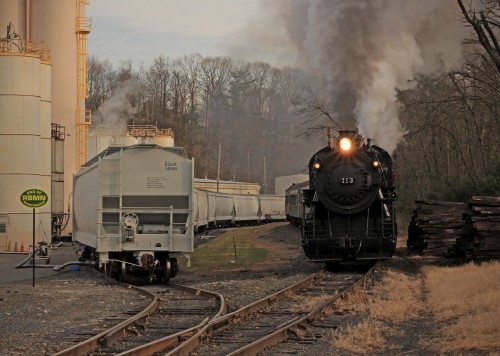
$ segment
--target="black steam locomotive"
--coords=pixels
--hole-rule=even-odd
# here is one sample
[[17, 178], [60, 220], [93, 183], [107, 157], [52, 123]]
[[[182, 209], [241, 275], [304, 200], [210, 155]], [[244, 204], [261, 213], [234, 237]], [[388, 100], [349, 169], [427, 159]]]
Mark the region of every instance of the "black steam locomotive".
[[301, 222], [302, 228], [302, 246], [309, 259], [316, 262], [330, 262], [374, 260], [390, 258], [393, 254], [396, 245], [397, 231], [393, 203], [396, 198], [391, 157], [386, 151], [364, 139], [355, 131], [340, 131], [337, 140], [313, 155], [309, 163], [309, 186], [303, 188], [301, 192], [303, 205]]

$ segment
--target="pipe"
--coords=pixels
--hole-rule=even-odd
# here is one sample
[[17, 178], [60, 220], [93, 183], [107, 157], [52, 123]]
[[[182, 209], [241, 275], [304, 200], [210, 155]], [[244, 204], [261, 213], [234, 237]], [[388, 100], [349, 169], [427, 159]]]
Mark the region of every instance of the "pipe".
[[54, 271], [59, 271], [64, 268], [71, 265], [78, 265], [89, 266], [93, 266], [97, 265], [97, 262], [76, 261], [69, 261], [71, 262], [67, 262], [62, 265], [58, 265], [52, 266]]
[[[51, 265], [47, 264], [41, 265], [35, 265], [36, 268], [51, 268], [55, 271], [59, 271], [64, 268], [71, 265], [76, 265], [93, 266], [97, 264], [98, 263], [92, 262], [72, 261], [71, 261], [61, 265]], [[20, 268], [33, 268], [32, 264], [29, 266], [16, 266], [15, 268], [19, 269]]]
[[[31, 259], [32, 259], [32, 253], [30, 253], [26, 259], [25, 259], [17, 265], [16, 264], [15, 269], [22, 268], [24, 267], [22, 266]], [[35, 254], [39, 252], [41, 250], [41, 246], [35, 250]], [[28, 268], [29, 267], [25, 267], [23, 268]], [[30, 267], [31, 269], [31, 266]]]
[[31, 39], [31, 30], [30, 26], [31, 20], [31, 0], [26, 0], [26, 8], [25, 31], [26, 31], [25, 36], [26, 39], [29, 40]]
[[[70, 265], [86, 265], [93, 266], [97, 264], [96, 262], [69, 261], [71, 262], [67, 262], [62, 265], [51, 265], [47, 264], [41, 265], [35, 265], [36, 268], [52, 268], [55, 270], [53, 271], [58, 271]], [[33, 268], [33, 266], [24, 266], [28, 261], [32, 259], [32, 253], [30, 253], [29, 256], [17, 265], [16, 264], [15, 269], [26, 268]], [[42, 246], [40, 246], [35, 250], [35, 254], [39, 252], [42, 248]]]

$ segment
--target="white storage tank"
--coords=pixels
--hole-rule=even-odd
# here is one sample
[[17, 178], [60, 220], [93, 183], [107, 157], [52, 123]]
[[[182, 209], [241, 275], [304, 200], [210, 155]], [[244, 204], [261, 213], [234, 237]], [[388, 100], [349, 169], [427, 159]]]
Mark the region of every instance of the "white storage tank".
[[163, 136], [159, 135], [161, 136], [155, 136], [151, 138], [152, 142], [151, 143], [157, 144], [157, 145], [165, 147], [170, 147], [174, 146], [174, 140], [173, 136], [166, 136], [168, 135]]
[[91, 128], [89, 135], [89, 142], [88, 147], [89, 153], [89, 157], [93, 157], [109, 147], [110, 146], [129, 146], [139, 144], [151, 144], [166, 147], [174, 147], [174, 137], [171, 129], [159, 129], [155, 126], [149, 125], [132, 125], [124, 126], [102, 125], [97, 125]]
[[[72, 189], [72, 176], [77, 172], [76, 151], [76, 139], [77, 139], [75, 122], [77, 103], [77, 37], [75, 33], [78, 1], [74, 0], [29, 0], [29, 9], [25, 13], [25, 18], [30, 18], [26, 23], [29, 33], [25, 33], [25, 38], [28, 37], [34, 40], [42, 40], [47, 42], [47, 46], [51, 49], [52, 76], [51, 99], [53, 103], [51, 111], [51, 121], [65, 127], [66, 136], [64, 146], [65, 150], [64, 159], [64, 170], [65, 180], [63, 178], [65, 201], [66, 206]], [[19, 3], [25, 8], [26, 0], [20, 0]]]
[[98, 125], [91, 127], [89, 134], [89, 143], [88, 145], [89, 157], [94, 157], [109, 147], [114, 145], [121, 146], [130, 146], [138, 144], [139, 142], [136, 138], [127, 134], [126, 126]]
[[[52, 51], [51, 56], [52, 67], [42, 65], [40, 76], [47, 78], [52, 77], [50, 81], [45, 80], [46, 84], [53, 82], [50, 86], [44, 86], [52, 93], [43, 94], [43, 88], [40, 110], [42, 114], [41, 119], [44, 120], [49, 117], [52, 122], [60, 123], [65, 126], [67, 135], [65, 147], [66, 151], [65, 168], [62, 172], [66, 175], [66, 179], [59, 180], [63, 185], [66, 181], [65, 196], [66, 202], [71, 192], [71, 177], [77, 170], [76, 157], [76, 130], [75, 123], [77, 103], [80, 103], [80, 108], [84, 107], [82, 96], [77, 102], [77, 89], [82, 89], [77, 84], [77, 71], [82, 78], [86, 76], [86, 67], [80, 58], [85, 58], [87, 45], [83, 40], [77, 42], [77, 26], [84, 18], [86, 1], [67, 0], [0, 0], [0, 37], [4, 36], [8, 25], [12, 24], [11, 28], [28, 46], [32, 41], [45, 41]], [[42, 181], [45, 186], [46, 181], [48, 162], [40, 162], [43, 168]], [[39, 151], [44, 155], [49, 143], [43, 142]], [[42, 141], [50, 141], [44, 130], [40, 133]], [[21, 81], [26, 78], [16, 76], [15, 81]], [[52, 101], [50, 113], [47, 109]], [[41, 211], [48, 210], [45, 206]], [[7, 70], [16, 70], [12, 68]]]
[[[193, 163], [186, 155], [182, 148], [167, 148], [154, 145], [136, 145], [124, 147], [112, 146], [85, 164], [74, 177], [73, 218], [73, 240], [96, 250], [99, 254], [99, 264], [107, 263], [111, 260], [136, 260], [143, 252], [157, 257], [162, 253], [189, 253], [193, 251]], [[138, 260], [132, 263], [142, 264]]]
[[[42, 60], [40, 67], [40, 93], [39, 114], [40, 136], [40, 189], [52, 196], [51, 185], [52, 176], [51, 153], [51, 110], [52, 106], [51, 79], [51, 66], [50, 62]], [[39, 209], [42, 215], [43, 229], [44, 237], [46, 241], [51, 241], [51, 203], [47, 203]]]
[[[0, 199], [0, 215], [4, 223], [0, 222], [0, 231], [6, 230], [0, 241], [0, 250], [27, 249], [32, 240], [32, 209], [23, 206], [20, 201], [20, 194], [31, 188], [42, 189], [50, 196], [50, 95], [45, 94], [50, 88], [50, 74], [47, 79], [46, 74], [50, 72], [50, 65], [42, 62], [39, 50], [42, 46], [37, 42], [22, 42], [4, 38], [0, 42], [0, 120], [0, 185], [2, 189], [2, 199]], [[36, 234], [37, 241], [50, 239], [50, 206], [36, 210]], [[43, 94], [43, 105], [41, 102]]]

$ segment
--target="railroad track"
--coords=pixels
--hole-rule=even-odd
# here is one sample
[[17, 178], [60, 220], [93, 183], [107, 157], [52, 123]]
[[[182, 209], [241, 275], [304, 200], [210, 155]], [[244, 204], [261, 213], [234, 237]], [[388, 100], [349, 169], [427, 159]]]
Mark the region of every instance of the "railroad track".
[[122, 284], [127, 288], [134, 288], [140, 293], [150, 298], [151, 301], [147, 307], [130, 315], [121, 315], [107, 319], [105, 323], [112, 323], [113, 326], [92, 332], [90, 336], [86, 335], [84, 340], [76, 344], [58, 352], [53, 356], [84, 355], [150, 355], [154, 353], [176, 347], [180, 342], [194, 334], [206, 325], [211, 320], [226, 314], [226, 304], [222, 295], [186, 286], [171, 284], [167, 287], [157, 286], [140, 287]]
[[361, 283], [365, 283], [373, 270], [373, 267], [361, 272], [354, 272], [332, 273], [324, 271], [315, 274], [297, 283], [227, 315], [221, 316], [209, 322], [195, 334], [166, 355], [186, 355], [192, 352], [199, 355], [254, 355], [268, 348], [288, 339], [290, 335], [299, 334], [298, 329], [303, 325], [315, 319], [320, 313], [353, 288]]
[[[338, 298], [342, 296], [355, 286], [366, 281], [372, 269], [359, 272], [332, 273], [324, 271], [314, 274], [303, 280], [229, 314], [225, 314], [227, 307], [223, 295], [191, 287], [171, 284], [167, 287], [161, 286], [139, 287], [118, 283], [122, 286], [135, 289], [151, 301], [143, 310], [127, 313], [106, 319], [101, 328], [80, 336], [86, 338], [54, 355], [150, 355], [161, 352], [170, 355], [185, 355], [191, 353], [207, 355], [225, 355], [254, 354], [286, 340], [288, 345], [293, 345], [295, 339], [289, 335], [299, 334], [301, 326], [311, 321]], [[304, 342], [296, 338], [297, 343]]]

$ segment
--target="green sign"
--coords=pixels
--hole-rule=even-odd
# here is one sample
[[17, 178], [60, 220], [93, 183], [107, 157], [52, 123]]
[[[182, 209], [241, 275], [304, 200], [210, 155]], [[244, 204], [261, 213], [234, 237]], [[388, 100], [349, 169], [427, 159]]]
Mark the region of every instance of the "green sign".
[[46, 193], [41, 190], [37, 189], [29, 189], [21, 194], [20, 201], [21, 199], [22, 204], [28, 207], [33, 208], [37, 208], [42, 206], [46, 204], [48, 200], [48, 197]]

